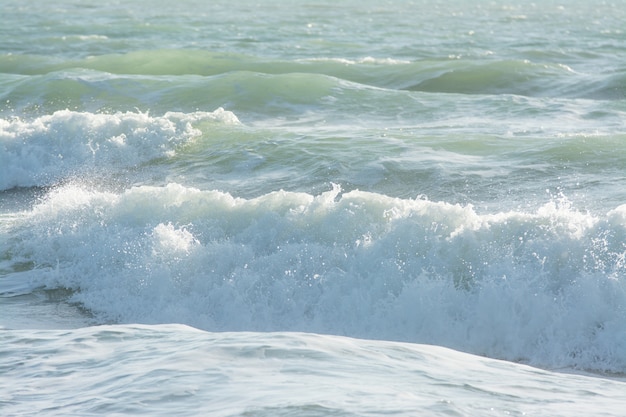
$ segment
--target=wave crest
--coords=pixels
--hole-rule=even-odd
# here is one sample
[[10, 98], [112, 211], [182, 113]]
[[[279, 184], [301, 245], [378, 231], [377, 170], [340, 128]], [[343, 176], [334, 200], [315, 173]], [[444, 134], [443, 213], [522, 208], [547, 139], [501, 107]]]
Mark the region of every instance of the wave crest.
[[49, 186], [71, 176], [79, 176], [94, 172], [98, 172], [111, 165], [125, 170], [164, 157], [172, 156], [178, 146], [198, 136], [201, 132], [193, 126], [203, 121], [231, 124], [240, 123], [234, 114], [220, 108], [213, 112], [203, 112], [185, 113], [169, 112], [161, 116], [152, 116], [147, 113], [129, 112], [109, 114], [99, 114], [64, 110], [30, 120], [18, 118], [0, 119], [0, 176], [0, 191], [16, 187]]
[[37, 285], [75, 290], [71, 300], [81, 303], [103, 321], [158, 323], [179, 322], [209, 330], [292, 330], [437, 344], [484, 355], [552, 367], [565, 366], [620, 372], [626, 371], [626, 346], [623, 338], [626, 315], [625, 256], [626, 219], [622, 205], [601, 218], [580, 212], [563, 202], [551, 202], [535, 212], [515, 211], [484, 215], [470, 207], [420, 199], [401, 199], [359, 191], [342, 193], [339, 186], [317, 196], [280, 191], [249, 199], [236, 198], [227, 193], [201, 190], [172, 184], [165, 187], [134, 187], [120, 194], [96, 192], [73, 186], [57, 188], [20, 223], [14, 224], [11, 252], [16, 259], [31, 261], [34, 269], [28, 273]]

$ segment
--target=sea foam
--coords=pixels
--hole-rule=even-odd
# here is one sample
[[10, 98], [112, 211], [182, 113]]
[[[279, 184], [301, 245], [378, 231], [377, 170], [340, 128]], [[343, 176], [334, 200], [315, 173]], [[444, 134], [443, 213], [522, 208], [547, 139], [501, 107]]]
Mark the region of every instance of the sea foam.
[[213, 112], [201, 112], [185, 113], [169, 112], [161, 116], [152, 116], [147, 113], [130, 112], [106, 114], [62, 110], [30, 120], [20, 118], [0, 119], [0, 191], [16, 187], [45, 186], [52, 185], [69, 177], [101, 172], [107, 167], [113, 165], [121, 169], [130, 168], [156, 159], [173, 155], [179, 145], [187, 142], [201, 133], [192, 124], [204, 121], [237, 124], [238, 120], [234, 114], [220, 108]]
[[360, 191], [342, 192], [339, 186], [319, 195], [278, 191], [248, 200], [225, 193], [169, 184], [163, 187], [138, 186], [119, 193], [97, 191], [78, 185], [61, 186], [10, 226], [12, 237], [3, 251], [23, 264], [33, 262], [32, 270], [14, 273], [30, 281], [33, 287], [66, 288], [73, 292], [70, 301], [82, 304], [101, 322], [183, 323], [211, 331], [302, 331], [437, 344], [488, 356], [554, 367], [572, 367], [619, 372], [626, 371], [626, 306], [625, 270], [626, 206], [620, 206], [601, 217], [577, 211], [563, 201], [550, 202], [534, 212], [514, 211], [480, 215], [473, 207], [419, 199], [401, 199]]

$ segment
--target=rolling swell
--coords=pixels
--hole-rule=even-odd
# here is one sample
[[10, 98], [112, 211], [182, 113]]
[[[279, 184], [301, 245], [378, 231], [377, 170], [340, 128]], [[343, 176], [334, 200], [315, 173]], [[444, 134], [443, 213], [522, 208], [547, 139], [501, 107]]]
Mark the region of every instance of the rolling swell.
[[355, 59], [319, 58], [312, 59], [276, 60], [241, 54], [195, 50], [165, 50], [138, 50], [122, 54], [101, 55], [78, 60], [61, 60], [28, 55], [17, 56], [9, 55], [0, 56], [0, 72], [32, 76], [88, 70], [121, 76], [130, 75], [149, 77], [177, 77], [193, 75], [204, 77], [209, 77], [235, 72], [249, 72], [274, 75], [295, 73], [324, 75], [377, 88], [459, 94], [510, 94], [533, 97], [587, 98], [612, 100], [624, 98], [624, 70], [606, 76], [606, 82], [598, 82], [596, 73], [592, 82], [591, 77], [573, 70], [566, 65], [550, 62], [523, 60], [497, 59], [490, 57], [459, 60], [452, 58], [436, 59], [402, 60], [365, 58]]
[[[494, 110], [480, 121], [474, 98], [452, 96], [442, 102], [441, 97], [405, 92], [400, 96], [381, 89], [366, 88], [321, 75], [315, 83], [307, 83], [308, 76], [301, 74], [268, 75], [238, 72], [206, 79], [194, 77], [187, 86], [172, 86], [160, 93], [164, 109], [184, 100], [200, 102], [211, 91], [223, 91], [213, 97], [216, 103], [230, 97], [229, 106], [248, 110], [236, 114], [219, 108], [215, 111], [114, 112], [107, 113], [61, 110], [37, 117], [0, 119], [0, 190], [16, 187], [47, 187], [66, 182], [94, 183], [117, 188], [152, 180], [161, 185], [184, 178], [189, 185], [205, 189], [228, 190], [236, 196], [254, 197], [279, 189], [318, 194], [334, 181], [348, 190], [359, 189], [409, 199], [421, 193], [438, 200], [486, 205], [508, 201], [511, 208], [537, 200], [542, 205], [546, 189], [558, 194], [565, 191], [581, 210], [597, 208], [586, 192], [591, 189], [604, 192], [602, 201], [614, 206], [623, 201], [624, 136], [596, 130], [599, 119], [607, 131], [621, 126], [619, 105], [614, 110], [591, 101], [581, 102], [570, 112], [567, 102], [509, 96], [480, 99]], [[464, 113], [473, 120], [471, 126], [449, 114]], [[272, 102], [266, 102], [267, 85], [276, 91]], [[529, 123], [542, 123], [541, 129], [527, 131]], [[145, 100], [155, 99], [147, 85]], [[562, 119], [568, 120], [572, 130], [563, 129]], [[516, 113], [515, 122], [510, 121], [511, 111]], [[598, 181], [609, 176], [613, 181]], [[247, 117], [240, 123], [239, 114]]]

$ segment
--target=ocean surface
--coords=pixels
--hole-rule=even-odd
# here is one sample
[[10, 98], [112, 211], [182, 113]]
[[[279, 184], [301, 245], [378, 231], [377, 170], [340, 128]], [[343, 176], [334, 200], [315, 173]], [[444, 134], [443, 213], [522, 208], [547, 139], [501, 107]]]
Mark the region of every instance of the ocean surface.
[[626, 1], [383, 0], [163, 1], [72, 0], [42, 1], [2, 0], [0, 10], [0, 415], [12, 416], [144, 415], [149, 416], [624, 416], [626, 406]]

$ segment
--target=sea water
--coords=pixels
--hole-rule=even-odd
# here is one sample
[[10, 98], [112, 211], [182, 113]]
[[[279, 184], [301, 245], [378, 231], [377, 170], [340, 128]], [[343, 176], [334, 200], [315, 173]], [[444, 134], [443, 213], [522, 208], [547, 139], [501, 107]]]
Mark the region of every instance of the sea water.
[[626, 408], [626, 3], [622, 1], [341, 1], [83, 1], [29, 2], [5, 0], [0, 8], [0, 415], [204, 415], [227, 416], [478, 415], [621, 416]]

